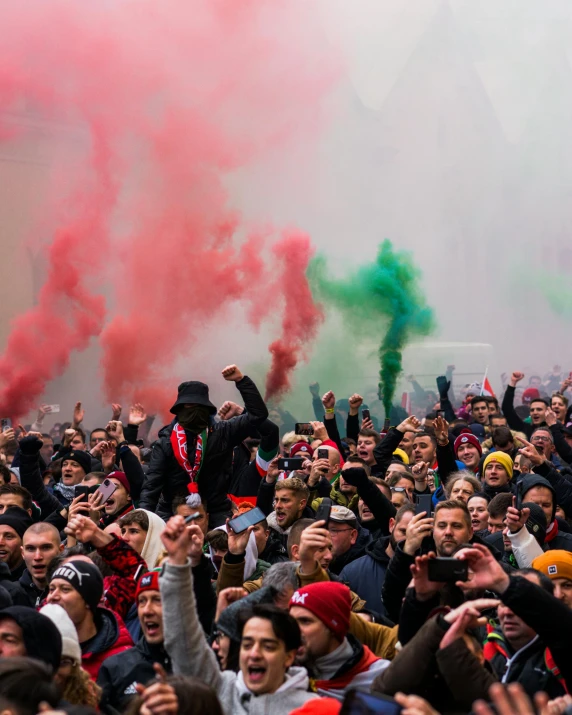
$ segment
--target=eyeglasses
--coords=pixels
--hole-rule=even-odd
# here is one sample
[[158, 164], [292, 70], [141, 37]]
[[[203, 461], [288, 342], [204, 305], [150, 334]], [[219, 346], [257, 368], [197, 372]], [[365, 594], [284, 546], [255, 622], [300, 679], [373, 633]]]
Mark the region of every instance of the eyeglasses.
[[354, 530], [350, 527], [351, 528], [337, 529], [329, 529], [330, 534], [337, 534], [349, 531], [350, 531]]
[[552, 440], [547, 436], [534, 436], [533, 440], [534, 439], [536, 441], [547, 442], [551, 442]]

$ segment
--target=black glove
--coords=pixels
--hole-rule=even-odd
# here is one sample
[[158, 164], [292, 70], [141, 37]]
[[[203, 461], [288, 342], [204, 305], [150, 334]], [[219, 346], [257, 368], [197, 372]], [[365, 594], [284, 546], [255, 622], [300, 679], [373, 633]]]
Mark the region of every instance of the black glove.
[[451, 384], [449, 380], [444, 376], [439, 376], [436, 378], [437, 388], [439, 393], [440, 399], [444, 400], [448, 398], [448, 393]]
[[43, 446], [43, 441], [33, 435], [31, 436], [27, 436], [21, 439], [19, 443], [19, 447], [22, 454], [29, 455], [33, 455], [38, 454], [40, 450]]
[[344, 480], [349, 484], [358, 488], [358, 489], [368, 482], [368, 477], [364, 468], [362, 467], [351, 467], [344, 470], [340, 473]]

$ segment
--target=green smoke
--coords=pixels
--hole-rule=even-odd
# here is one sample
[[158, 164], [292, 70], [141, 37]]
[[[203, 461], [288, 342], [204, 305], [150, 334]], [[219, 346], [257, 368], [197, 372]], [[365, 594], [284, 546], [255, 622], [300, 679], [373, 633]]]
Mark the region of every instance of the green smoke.
[[403, 252], [395, 252], [390, 241], [386, 239], [379, 248], [375, 262], [359, 267], [343, 279], [335, 279], [329, 274], [324, 256], [317, 256], [309, 266], [308, 273], [313, 292], [318, 299], [337, 308], [352, 325], [360, 330], [374, 331], [383, 336], [379, 350], [380, 368], [380, 389], [383, 394], [383, 402], [386, 414], [390, 411], [398, 377], [402, 369], [402, 350], [413, 337], [428, 335], [435, 327], [433, 311], [427, 306], [425, 298], [420, 289], [420, 271], [414, 266], [410, 254]]

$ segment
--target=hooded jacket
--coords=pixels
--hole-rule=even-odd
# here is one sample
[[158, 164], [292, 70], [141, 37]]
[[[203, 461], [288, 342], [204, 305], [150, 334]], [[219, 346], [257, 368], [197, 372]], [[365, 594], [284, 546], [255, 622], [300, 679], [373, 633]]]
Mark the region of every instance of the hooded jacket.
[[165, 527], [165, 521], [155, 514], [141, 509], [146, 515], [149, 522], [149, 526], [141, 554], [149, 570], [155, 568], [158, 560], [164, 548], [161, 539], [161, 535]]
[[[207, 505], [207, 510], [211, 516], [219, 514], [221, 519], [211, 526], [216, 526], [224, 522], [224, 514], [230, 510], [230, 501], [227, 494], [232, 465], [232, 453], [234, 448], [250, 435], [251, 431], [268, 418], [268, 411], [262, 397], [253, 381], [245, 375], [236, 385], [244, 401], [246, 412], [227, 421], [215, 421], [211, 418], [202, 465], [198, 478], [198, 492]], [[189, 476], [176, 459], [171, 443], [171, 434], [177, 418], [159, 431], [159, 439], [154, 443], [149, 469], [142, 488], [139, 507], [156, 513], [160, 497], [162, 501], [159, 514], [166, 517], [172, 514], [171, 504], [175, 496], [188, 496]], [[187, 430], [187, 444], [192, 445], [196, 436]], [[188, 449], [189, 459], [194, 455], [193, 449]]]
[[145, 684], [157, 676], [152, 666], [156, 663], [161, 664], [169, 675], [172, 671], [170, 659], [163, 645], [150, 645], [142, 636], [134, 647], [106, 658], [101, 665], [97, 679], [97, 683], [102, 689], [100, 707], [104, 712], [110, 707], [121, 712], [125, 710], [128, 704], [136, 694], [135, 685], [138, 683]]
[[40, 589], [36, 586], [28, 569], [26, 569], [18, 581], [22, 591], [28, 597], [29, 605], [33, 608], [39, 608], [44, 599], [46, 598], [49, 590], [47, 584], [44, 589]]
[[381, 593], [390, 559], [386, 552], [391, 537], [387, 536], [367, 544], [365, 548], [365, 554], [345, 566], [340, 574], [340, 579], [345, 583], [366, 602], [367, 608], [385, 616], [387, 612], [381, 598]]
[[[292, 667], [286, 672], [283, 684], [272, 694], [256, 695], [247, 689], [241, 674], [226, 670], [221, 672], [214, 652], [210, 647], [199, 624], [193, 590], [190, 562], [181, 567], [167, 562], [160, 577], [166, 650], [171, 655], [174, 674], [195, 677], [215, 689], [225, 715], [266, 715], [271, 712], [275, 715], [289, 715], [290, 711], [319, 696], [309, 692], [309, 680], [307, 671], [303, 668]], [[180, 613], [186, 614], [181, 620]]]
[[98, 632], [90, 639], [80, 644], [82, 652], [82, 666], [89, 674], [92, 679], [96, 681], [102, 662], [116, 653], [120, 653], [132, 647], [133, 642], [129, 633], [122, 620], [114, 612], [98, 606], [95, 615], [95, 624]]
[[[533, 473], [527, 475], [520, 481], [519, 486], [520, 493], [524, 497], [529, 490], [535, 487], [543, 487], [549, 489], [552, 494], [553, 507], [552, 516], [552, 521], [548, 526], [543, 550], [559, 549], [568, 551], [572, 551], [572, 534], [560, 532], [558, 528], [558, 524], [555, 519], [556, 509], [558, 503], [558, 498], [556, 490], [549, 480], [538, 474]], [[545, 463], [539, 466], [551, 470], [551, 468]]]

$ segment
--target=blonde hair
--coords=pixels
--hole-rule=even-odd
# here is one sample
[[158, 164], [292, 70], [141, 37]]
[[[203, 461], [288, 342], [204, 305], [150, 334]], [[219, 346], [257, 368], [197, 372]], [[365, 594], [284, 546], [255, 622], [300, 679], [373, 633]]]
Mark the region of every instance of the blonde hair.
[[309, 441], [307, 436], [303, 435], [298, 435], [293, 431], [292, 431], [285, 434], [282, 438], [282, 443], [283, 447], [290, 449], [296, 442], [304, 442], [308, 443]]
[[80, 664], [75, 663], [72, 667], [71, 675], [67, 680], [62, 691], [62, 698], [73, 705], [86, 705], [97, 709], [99, 704], [102, 690], [90, 677], [88, 673], [82, 668]]

